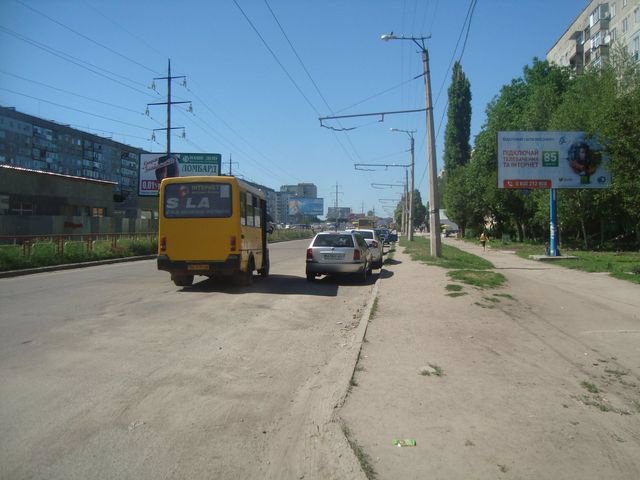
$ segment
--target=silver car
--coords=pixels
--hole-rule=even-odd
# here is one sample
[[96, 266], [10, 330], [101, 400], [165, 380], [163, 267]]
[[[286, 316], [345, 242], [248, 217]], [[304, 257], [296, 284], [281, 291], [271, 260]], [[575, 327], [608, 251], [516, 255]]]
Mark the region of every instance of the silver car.
[[364, 238], [356, 232], [320, 232], [313, 239], [306, 252], [306, 275], [307, 281], [314, 281], [318, 275], [354, 274], [358, 276], [363, 283], [367, 280], [367, 276], [371, 274], [372, 262], [371, 252]]
[[372, 268], [376, 269], [380, 269], [383, 264], [383, 243], [375, 230], [371, 229], [356, 229], [351, 231], [359, 234], [363, 236], [371, 251], [372, 259]]

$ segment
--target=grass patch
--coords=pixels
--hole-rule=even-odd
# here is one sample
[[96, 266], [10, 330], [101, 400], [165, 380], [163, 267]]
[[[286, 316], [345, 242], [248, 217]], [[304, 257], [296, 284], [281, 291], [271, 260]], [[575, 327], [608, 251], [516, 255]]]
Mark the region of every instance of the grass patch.
[[110, 240], [98, 240], [91, 242], [89, 250], [86, 241], [65, 241], [63, 247], [63, 254], [59, 255], [57, 243], [49, 241], [43, 241], [35, 242], [31, 247], [29, 256], [24, 254], [29, 250], [24, 250], [21, 245], [0, 245], [0, 271], [16, 270], [72, 263], [78, 263], [122, 257], [156, 254], [157, 250], [157, 244], [156, 237], [134, 239], [126, 238], [119, 239], [114, 250]]
[[628, 374], [628, 372], [622, 371], [621, 370], [605, 368], [604, 371], [604, 372], [608, 374], [615, 375], [616, 377], [620, 377]]
[[[617, 252], [607, 251], [603, 252], [562, 249], [562, 255], [569, 255], [577, 257], [577, 259], [569, 260], [557, 260], [552, 264], [587, 272], [609, 273], [613, 277], [623, 280], [640, 284], [640, 252]], [[517, 255], [528, 260], [530, 255], [545, 255], [545, 245], [530, 244], [526, 243], [510, 243], [505, 249], [515, 251]]]
[[455, 284], [449, 284], [445, 287], [447, 291], [452, 292], [459, 292], [463, 290], [463, 286]]
[[371, 458], [356, 441], [352, 436], [350, 429], [343, 423], [342, 423], [341, 427], [344, 435], [351, 448], [359, 462], [365, 475], [368, 480], [375, 480], [377, 473], [373, 468]]
[[582, 381], [580, 385], [584, 388], [591, 393], [596, 394], [600, 392], [600, 391], [596, 385], [592, 383], [586, 381]]
[[423, 376], [429, 376], [434, 375], [440, 377], [444, 376], [444, 373], [441, 367], [435, 364], [429, 363], [428, 362], [428, 367], [425, 367], [421, 368], [420, 373]]
[[495, 307], [495, 305], [493, 304], [483, 304], [479, 302], [474, 302], [474, 304], [481, 307], [482, 308], [490, 309], [494, 309]]
[[491, 303], [500, 303], [500, 300], [498, 298], [492, 297], [483, 297], [484, 300]]
[[480, 257], [463, 251], [449, 245], [442, 244], [442, 256], [438, 258], [432, 257], [430, 253], [430, 240], [424, 237], [414, 237], [414, 242], [409, 242], [404, 236], [399, 243], [411, 257], [414, 261], [421, 261], [428, 264], [450, 269], [470, 269], [485, 270], [494, 268], [492, 263]]
[[487, 288], [496, 288], [501, 286], [506, 282], [506, 278], [502, 274], [489, 271], [479, 270], [455, 270], [447, 273], [453, 280], [480, 288], [484, 289]]
[[505, 298], [510, 300], [514, 300], [514, 298], [513, 296], [509, 294], [499, 293], [494, 293], [493, 296], [498, 297]]
[[462, 296], [467, 295], [467, 292], [450, 292], [452, 293], [447, 293], [446, 296], [453, 297], [453, 298]]
[[315, 235], [312, 230], [293, 229], [277, 229], [268, 235], [268, 243], [275, 243], [285, 241], [304, 239], [311, 238]]
[[370, 314], [369, 319], [372, 320], [373, 320], [377, 313], [378, 309], [378, 298], [377, 296], [374, 300]]

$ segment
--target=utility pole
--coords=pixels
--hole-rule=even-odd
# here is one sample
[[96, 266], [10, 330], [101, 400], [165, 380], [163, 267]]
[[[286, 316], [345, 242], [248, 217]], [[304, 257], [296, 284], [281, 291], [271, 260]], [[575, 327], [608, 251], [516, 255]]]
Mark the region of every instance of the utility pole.
[[441, 240], [437, 184], [437, 170], [435, 144], [435, 138], [433, 120], [433, 112], [428, 51], [424, 42], [432, 36], [412, 37], [398, 36], [391, 33], [380, 36], [382, 41], [398, 40], [407, 40], [411, 41], [418, 46], [422, 54], [423, 72], [425, 88], [425, 95], [427, 134], [427, 140], [429, 144], [428, 160], [429, 182], [429, 203], [430, 209], [429, 213], [430, 225], [430, 252], [432, 257], [441, 257]]
[[429, 173], [429, 200], [430, 210], [429, 214], [430, 232], [430, 252], [432, 257], [441, 257], [441, 236], [439, 214], [438, 194], [437, 187], [437, 175], [436, 154], [432, 99], [430, 79], [429, 60], [428, 51], [422, 43], [422, 54], [425, 89], [425, 97], [427, 113], [427, 141], [429, 145], [428, 167]]
[[182, 129], [184, 133], [184, 127], [171, 127], [171, 105], [189, 103], [191, 108], [191, 101], [179, 101], [173, 102], [171, 99], [171, 81], [174, 79], [181, 78], [185, 79], [185, 76], [171, 76], [171, 64], [169, 58], [168, 63], [168, 75], [165, 77], [155, 77], [154, 80], [167, 80], [167, 101], [165, 102], [148, 103], [147, 106], [152, 105], [166, 105], [167, 111], [167, 128], [161, 128], [153, 129], [154, 132], [160, 130], [166, 130], [167, 137], [166, 144], [166, 152], [167, 156], [171, 155], [171, 130], [176, 129]]
[[229, 176], [232, 176], [232, 164], [239, 165], [239, 163], [237, 162], [232, 162], [232, 155], [230, 152], [229, 157]]
[[410, 187], [408, 202], [409, 202], [408, 215], [408, 240], [413, 242], [413, 218], [414, 196], [415, 185], [414, 184], [414, 170], [415, 160], [414, 158], [415, 142], [414, 138], [415, 130], [405, 130], [394, 128], [389, 129], [393, 132], [401, 132], [405, 133], [409, 136], [410, 140], [411, 167], [411, 189]]

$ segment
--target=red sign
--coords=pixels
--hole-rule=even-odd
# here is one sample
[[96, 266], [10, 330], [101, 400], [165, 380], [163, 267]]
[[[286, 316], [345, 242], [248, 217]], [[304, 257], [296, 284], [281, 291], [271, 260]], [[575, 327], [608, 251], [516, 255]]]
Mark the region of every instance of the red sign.
[[529, 180], [525, 179], [520, 180], [518, 179], [507, 179], [503, 181], [503, 188], [512, 189], [548, 189], [552, 187], [552, 180], [539, 180], [533, 179]]

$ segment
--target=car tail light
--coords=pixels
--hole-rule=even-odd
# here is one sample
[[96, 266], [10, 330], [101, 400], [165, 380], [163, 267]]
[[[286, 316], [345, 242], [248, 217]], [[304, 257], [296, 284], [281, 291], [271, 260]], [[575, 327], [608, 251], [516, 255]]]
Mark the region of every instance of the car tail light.
[[236, 251], [237, 249], [237, 241], [236, 236], [230, 236], [230, 250], [232, 251]]
[[308, 260], [312, 260], [313, 258], [313, 252], [312, 248], [308, 248], [306, 252], [306, 259]]
[[373, 241], [371, 245], [372, 245], [372, 248], [378, 248], [379, 244], [377, 243], [379, 242]]
[[353, 260], [360, 260], [361, 256], [360, 251], [356, 249], [355, 251], [354, 249]]
[[162, 252], [166, 252], [167, 244], [167, 240], [164, 236], [160, 238], [160, 251]]

